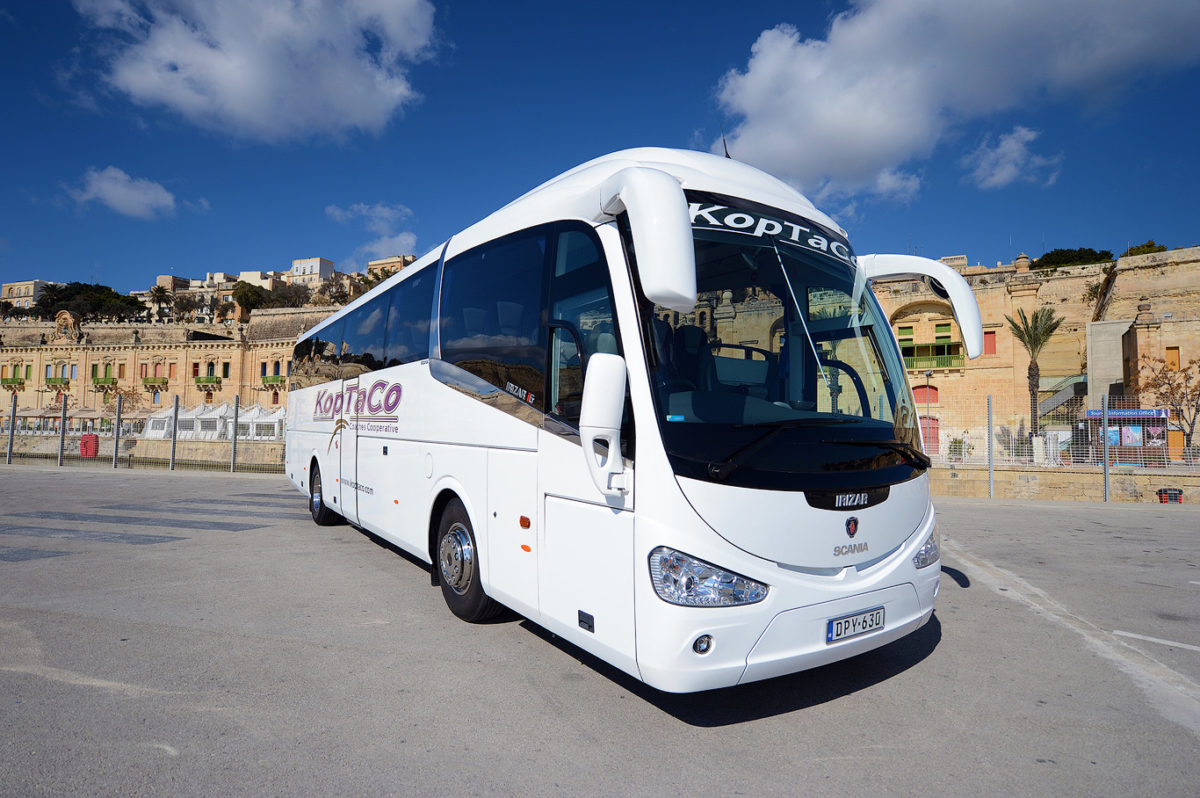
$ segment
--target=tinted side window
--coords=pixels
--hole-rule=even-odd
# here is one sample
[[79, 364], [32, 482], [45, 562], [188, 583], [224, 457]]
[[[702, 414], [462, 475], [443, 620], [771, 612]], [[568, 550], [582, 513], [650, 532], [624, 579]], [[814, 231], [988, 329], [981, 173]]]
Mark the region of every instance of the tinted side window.
[[598, 352], [621, 354], [616, 330], [608, 268], [593, 233], [587, 228], [560, 230], [556, 240], [554, 269], [550, 287], [550, 325], [556, 328], [551, 339], [548, 411], [577, 426], [581, 406], [584, 371], [589, 357]]
[[295, 366], [293, 374], [293, 384], [295, 388], [311, 387], [338, 378], [339, 352], [341, 345], [343, 322], [339, 321], [321, 330], [317, 334], [299, 341], [293, 351], [293, 361]]
[[345, 319], [344, 338], [341, 362], [341, 377], [352, 378], [360, 374], [382, 368], [384, 364], [384, 351], [389, 300], [387, 296], [381, 295], [351, 312]]
[[385, 356], [386, 366], [392, 366], [420, 360], [428, 357], [429, 331], [434, 289], [436, 280], [436, 269], [427, 268], [392, 288], [389, 293], [390, 304], [387, 325], [387, 336]]
[[439, 324], [442, 358], [540, 409], [544, 382], [545, 342], [542, 308], [543, 277], [547, 239], [545, 232], [525, 232], [483, 246], [448, 261], [444, 270]]

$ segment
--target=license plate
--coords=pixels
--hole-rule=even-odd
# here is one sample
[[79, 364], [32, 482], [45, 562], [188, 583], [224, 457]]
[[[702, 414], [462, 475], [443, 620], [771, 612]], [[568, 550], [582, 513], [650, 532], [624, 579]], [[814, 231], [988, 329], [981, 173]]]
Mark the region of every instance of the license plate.
[[826, 640], [828, 644], [882, 629], [884, 625], [884, 607], [879, 607], [834, 619], [828, 620]]

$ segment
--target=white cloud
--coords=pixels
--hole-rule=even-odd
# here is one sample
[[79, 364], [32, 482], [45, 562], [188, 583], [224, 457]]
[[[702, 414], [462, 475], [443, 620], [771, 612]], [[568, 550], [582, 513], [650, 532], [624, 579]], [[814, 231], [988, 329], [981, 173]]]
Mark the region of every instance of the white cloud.
[[145, 0], [75, 0], [75, 7], [90, 24], [110, 34], [104, 45], [107, 83], [142, 106], [168, 108], [201, 127], [243, 138], [273, 142], [362, 131], [378, 133], [401, 108], [417, 99], [403, 68], [427, 56], [433, 36], [433, 5], [427, 0]]
[[378, 237], [358, 247], [351, 256], [343, 261], [343, 270], [355, 271], [365, 267], [367, 261], [416, 252], [417, 236], [410, 232], [396, 232], [399, 222], [412, 216], [411, 210], [401, 205], [355, 203], [346, 209], [332, 204], [325, 208], [326, 215], [342, 224], [358, 219], [362, 220], [367, 231]]
[[1165, 0], [1145, 0], [1132, 7], [1124, 0], [1009, 0], [1003, 3], [972, 3], [959, 0], [856, 0], [851, 9], [834, 18], [824, 39], [804, 39], [798, 29], [784, 24], [763, 32], [753, 46], [746, 69], [729, 71], [720, 82], [718, 98], [723, 110], [740, 121], [727, 137], [731, 154], [793, 181], [816, 197], [878, 196], [905, 199], [917, 193], [921, 179], [911, 165], [929, 157], [955, 126], [1038, 99], [1109, 91], [1150, 72], [1173, 69], [1200, 60], [1200, 4]]
[[109, 166], [102, 170], [91, 167], [84, 175], [81, 188], [68, 189], [68, 194], [78, 203], [82, 205], [92, 201], [97, 201], [120, 214], [143, 220], [151, 220], [174, 213], [176, 203], [174, 195], [157, 182], [142, 178], [133, 178], [116, 166]]
[[1039, 132], [1017, 125], [1011, 133], [1003, 135], [994, 146], [987, 140], [960, 162], [962, 166], [971, 170], [967, 180], [984, 189], [1001, 188], [1018, 181], [1052, 185], [1057, 179], [1062, 158], [1061, 154], [1051, 157], [1039, 156], [1030, 151], [1028, 145], [1039, 137]]

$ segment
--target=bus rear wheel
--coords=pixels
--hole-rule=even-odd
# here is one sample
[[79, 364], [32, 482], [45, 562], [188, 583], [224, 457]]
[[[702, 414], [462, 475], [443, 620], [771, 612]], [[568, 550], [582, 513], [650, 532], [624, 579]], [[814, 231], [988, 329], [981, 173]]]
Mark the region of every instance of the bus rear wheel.
[[495, 616], [503, 607], [487, 596], [481, 585], [479, 570], [479, 554], [468, 515], [460, 500], [454, 498], [444, 509], [439, 525], [435, 546], [435, 562], [444, 599], [454, 615], [468, 622], [480, 622]]
[[340, 516], [324, 504], [321, 473], [319, 468], [314, 460], [310, 477], [309, 508], [314, 523], [324, 526], [336, 524]]

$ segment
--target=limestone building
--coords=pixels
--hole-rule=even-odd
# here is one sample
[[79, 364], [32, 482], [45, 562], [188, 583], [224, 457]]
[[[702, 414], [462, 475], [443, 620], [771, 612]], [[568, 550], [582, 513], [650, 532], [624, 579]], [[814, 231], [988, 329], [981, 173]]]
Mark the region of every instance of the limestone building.
[[259, 404], [267, 408], [286, 407], [287, 382], [293, 346], [297, 336], [327, 316], [330, 309], [304, 308], [256, 310], [247, 325], [204, 324], [186, 325], [84, 324], [75, 329], [63, 329], [46, 322], [10, 322], [0, 326], [0, 360], [1, 414], [8, 416], [13, 393], [18, 399], [18, 416], [55, 416], [60, 410], [65, 395], [71, 418], [97, 418], [106, 413], [106, 404], [119, 392], [138, 394], [139, 399], [129, 403], [128, 418], [171, 406], [176, 395], [183, 407], [229, 403], [237, 396], [243, 405]]

